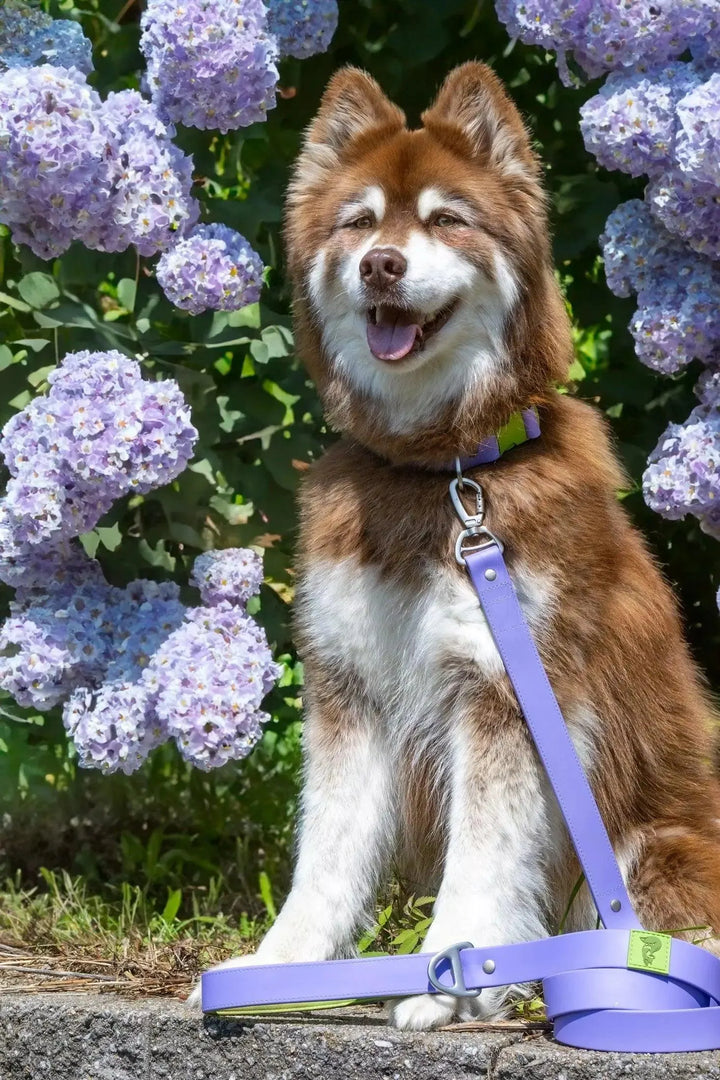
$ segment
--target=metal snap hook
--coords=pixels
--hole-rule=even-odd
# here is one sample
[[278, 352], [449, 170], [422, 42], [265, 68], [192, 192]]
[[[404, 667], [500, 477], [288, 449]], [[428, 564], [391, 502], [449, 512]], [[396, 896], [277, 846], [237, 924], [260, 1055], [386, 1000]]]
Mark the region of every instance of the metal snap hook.
[[[457, 515], [466, 529], [481, 526], [485, 515], [484, 496], [481, 486], [471, 479], [461, 475], [452, 480], [449, 487], [450, 497]], [[460, 496], [460, 488], [469, 488], [475, 495], [475, 512], [468, 514]]]

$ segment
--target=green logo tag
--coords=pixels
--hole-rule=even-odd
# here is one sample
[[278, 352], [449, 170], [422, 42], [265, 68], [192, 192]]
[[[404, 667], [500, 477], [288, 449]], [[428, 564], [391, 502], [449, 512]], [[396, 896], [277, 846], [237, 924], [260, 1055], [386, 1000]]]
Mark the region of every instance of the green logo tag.
[[668, 974], [670, 965], [670, 952], [672, 939], [669, 935], [641, 930], [630, 930], [627, 964], [629, 968], [639, 969], [661, 974]]

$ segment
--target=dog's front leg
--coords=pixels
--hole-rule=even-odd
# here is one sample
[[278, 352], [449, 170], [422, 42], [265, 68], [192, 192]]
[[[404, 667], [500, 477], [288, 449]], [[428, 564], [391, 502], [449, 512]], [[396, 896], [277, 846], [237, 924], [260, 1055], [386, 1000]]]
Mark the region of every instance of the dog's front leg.
[[306, 761], [298, 842], [298, 853], [291, 891], [277, 920], [260, 946], [257, 956], [277, 962], [326, 959], [352, 953], [355, 932], [370, 913], [381, 868], [385, 862], [394, 833], [396, 818], [387, 749], [374, 719], [357, 719], [346, 715], [338, 725], [324, 715], [313, 714], [306, 719], [305, 740]]
[[[460, 720], [452, 738], [449, 775], [451, 786], [448, 837], [443, 874], [432, 921], [421, 951], [432, 953], [464, 940], [480, 946], [528, 941], [548, 934], [543, 915], [547, 908], [547, 872], [554, 846], [561, 842], [561, 828], [536, 758], [519, 716], [508, 715], [487, 721]], [[485, 990], [478, 998], [454, 998], [449, 995], [420, 995], [392, 1003], [391, 1022], [399, 1028], [420, 1030], [441, 1026], [457, 1015], [464, 1019], [501, 1015], [508, 990]]]
[[[291, 891], [277, 919], [254, 955], [234, 958], [218, 966], [222, 967], [323, 960], [351, 953], [355, 933], [371, 912], [378, 877], [394, 835], [396, 818], [389, 756], [376, 720], [370, 716], [360, 716], [351, 708], [341, 713], [311, 705], [307, 709], [304, 732], [305, 775], [302, 794], [297, 858]], [[199, 1003], [199, 991], [194, 990], [190, 1003]]]

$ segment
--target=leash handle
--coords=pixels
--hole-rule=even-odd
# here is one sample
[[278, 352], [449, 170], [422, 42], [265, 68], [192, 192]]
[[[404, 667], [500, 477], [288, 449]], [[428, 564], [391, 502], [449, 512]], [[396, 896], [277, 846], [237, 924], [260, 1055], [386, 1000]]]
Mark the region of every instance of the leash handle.
[[463, 551], [464, 560], [497, 647], [565, 820], [603, 925], [609, 929], [639, 929], [641, 925], [635, 914], [603, 821], [521, 608], [500, 548], [493, 539], [480, 547]]

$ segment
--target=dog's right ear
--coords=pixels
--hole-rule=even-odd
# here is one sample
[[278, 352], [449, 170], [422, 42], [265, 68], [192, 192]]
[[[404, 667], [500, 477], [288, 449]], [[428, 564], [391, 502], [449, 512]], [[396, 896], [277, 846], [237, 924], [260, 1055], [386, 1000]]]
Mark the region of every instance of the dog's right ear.
[[297, 179], [308, 183], [316, 181], [329, 169], [336, 165], [342, 155], [356, 139], [372, 130], [382, 137], [402, 129], [405, 124], [405, 114], [387, 98], [375, 80], [359, 68], [348, 66], [338, 71], [331, 79], [322, 98], [319, 110], [306, 132], [303, 150], [298, 162]]

